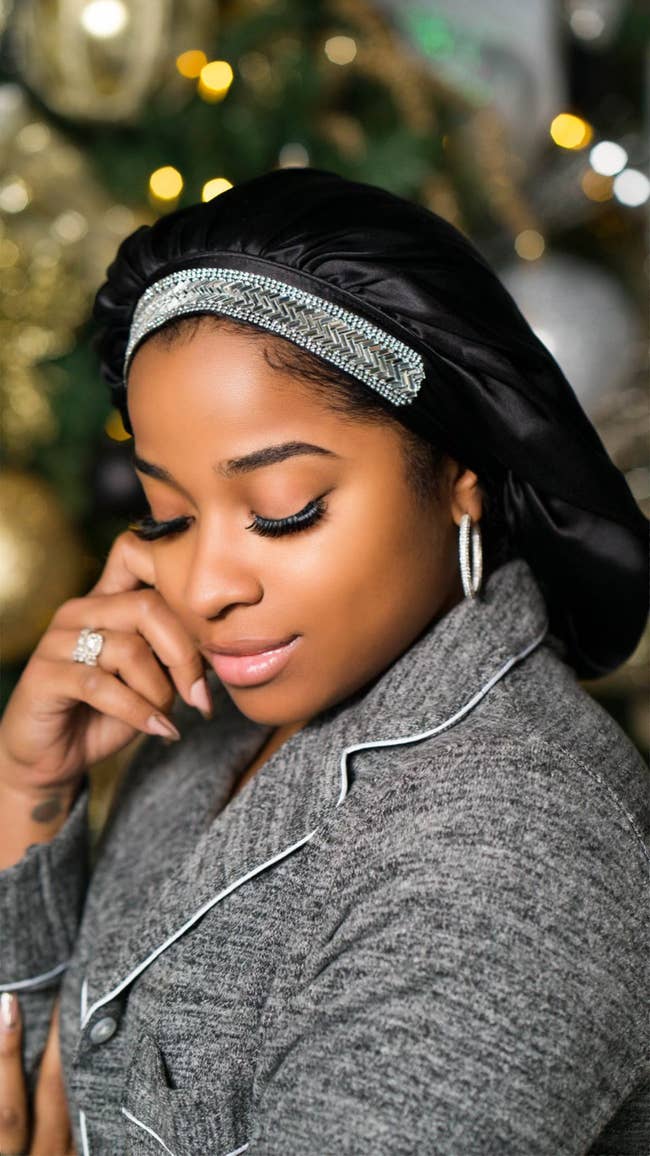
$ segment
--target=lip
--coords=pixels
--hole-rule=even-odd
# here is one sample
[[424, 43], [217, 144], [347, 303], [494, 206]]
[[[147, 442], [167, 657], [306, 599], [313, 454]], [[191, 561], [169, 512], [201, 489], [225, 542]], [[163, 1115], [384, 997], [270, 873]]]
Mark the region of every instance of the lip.
[[294, 636], [287, 640], [276, 641], [248, 639], [230, 643], [228, 649], [211, 646], [202, 647], [203, 652], [222, 682], [238, 687], [257, 686], [269, 681], [283, 670], [289, 661], [301, 636]]
[[245, 638], [233, 641], [227, 645], [207, 644], [201, 648], [207, 654], [244, 656], [253, 655], [283, 647], [296, 636], [285, 637], [276, 639]]

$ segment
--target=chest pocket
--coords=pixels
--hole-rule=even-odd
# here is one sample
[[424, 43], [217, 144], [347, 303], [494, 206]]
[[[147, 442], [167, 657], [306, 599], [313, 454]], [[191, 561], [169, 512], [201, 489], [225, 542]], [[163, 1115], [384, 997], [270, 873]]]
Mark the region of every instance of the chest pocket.
[[216, 1082], [213, 1095], [203, 1087], [200, 1091], [172, 1088], [169, 1083], [163, 1057], [153, 1036], [143, 1030], [134, 1048], [126, 1077], [125, 1089], [121, 1109], [124, 1139], [122, 1150], [126, 1156], [192, 1156], [237, 1156], [248, 1148], [248, 1143], [236, 1134], [237, 1125], [233, 1117], [232, 1107], [220, 1105], [219, 1090]]

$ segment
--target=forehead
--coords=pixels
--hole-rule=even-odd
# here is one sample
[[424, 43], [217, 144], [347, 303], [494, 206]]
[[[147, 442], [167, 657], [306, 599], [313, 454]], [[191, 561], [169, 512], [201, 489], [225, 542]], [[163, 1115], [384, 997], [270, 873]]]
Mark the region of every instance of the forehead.
[[193, 421], [215, 420], [222, 423], [273, 420], [283, 414], [298, 413], [315, 421], [329, 413], [325, 403], [297, 373], [271, 367], [265, 358], [266, 334], [231, 331], [205, 325], [171, 340], [167, 334], [154, 335], [139, 348], [132, 361], [128, 377], [127, 404], [135, 432], [136, 426], [145, 427], [162, 414], [175, 416], [182, 427]]
[[265, 333], [225, 330], [207, 325], [171, 344], [163, 335], [146, 340], [133, 357], [128, 379], [127, 400], [138, 456], [174, 469], [189, 468], [216, 457], [224, 460], [242, 456], [265, 446], [290, 441], [317, 443], [347, 461], [378, 462], [390, 473], [403, 450], [397, 427], [364, 416], [330, 408], [326, 394], [296, 372], [270, 366], [264, 355], [269, 339]]

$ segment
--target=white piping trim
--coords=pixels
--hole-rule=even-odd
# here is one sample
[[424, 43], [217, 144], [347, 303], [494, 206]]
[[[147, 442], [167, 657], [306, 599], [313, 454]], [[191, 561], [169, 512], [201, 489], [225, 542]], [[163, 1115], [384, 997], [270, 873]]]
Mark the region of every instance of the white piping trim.
[[[170, 1156], [175, 1156], [162, 1139], [152, 1128], [145, 1124], [137, 1118], [128, 1110], [122, 1106], [121, 1111], [125, 1117], [151, 1135], [154, 1139], [158, 1141], [162, 1147]], [[230, 1151], [226, 1156], [240, 1156], [240, 1154], [247, 1150], [249, 1146], [248, 1142], [234, 1150]]]
[[80, 1025], [83, 1026], [83, 1024], [87, 1009], [88, 982], [87, 977], [85, 977], [81, 986], [80, 1001]]
[[85, 1014], [81, 1027], [84, 1028], [96, 1010], [117, 996], [126, 987], [164, 951], [181, 936], [209, 910], [225, 897], [251, 878], [289, 854], [313, 838], [318, 830], [314, 830], [268, 860], [258, 865], [242, 877], [236, 880], [222, 891], [207, 901], [178, 929], [164, 941], [143, 961], [134, 968], [117, 986], [91, 1006]]
[[91, 1156], [87, 1132], [85, 1111], [80, 1110], [79, 1115], [79, 1123], [82, 1145], [82, 1156]]
[[336, 806], [340, 805], [345, 798], [349, 788], [347, 768], [347, 759], [350, 754], [364, 749], [386, 747], [415, 742], [435, 735], [451, 726], [471, 710], [508, 671], [514, 664], [520, 661], [540, 645], [546, 635], [548, 628], [547, 623], [542, 633], [535, 638], [533, 642], [508, 660], [468, 702], [455, 714], [432, 729], [413, 735], [399, 738], [377, 741], [371, 741], [351, 746], [345, 749], [341, 757], [341, 791]]
[[[345, 798], [349, 788], [347, 768], [347, 759], [350, 754], [364, 749], [387, 747], [416, 742], [433, 736], [450, 727], [471, 710], [510, 669], [540, 645], [547, 633], [548, 626], [547, 622], [542, 632], [524, 649], [511, 657], [457, 713], [431, 729], [417, 734], [394, 739], [370, 741], [348, 747], [343, 751], [340, 762], [341, 786], [337, 807]], [[298, 841], [236, 880], [221, 892], [209, 900], [200, 908], [178, 929], [164, 941], [143, 961], [134, 968], [117, 986], [86, 1010], [81, 1025], [83, 1030], [94, 1012], [119, 994], [161, 954], [187, 931], [211, 908], [245, 882], [311, 840], [317, 833], [317, 828]]]
[[24, 980], [6, 983], [0, 982], [0, 990], [16, 991], [17, 990], [24, 990], [43, 985], [60, 974], [65, 971], [69, 964], [68, 960], [47, 972], [32, 978]]
[[168, 1147], [159, 1135], [150, 1127], [137, 1118], [125, 1108], [121, 1106], [121, 1111], [125, 1117], [153, 1137], [170, 1156], [176, 1156]]

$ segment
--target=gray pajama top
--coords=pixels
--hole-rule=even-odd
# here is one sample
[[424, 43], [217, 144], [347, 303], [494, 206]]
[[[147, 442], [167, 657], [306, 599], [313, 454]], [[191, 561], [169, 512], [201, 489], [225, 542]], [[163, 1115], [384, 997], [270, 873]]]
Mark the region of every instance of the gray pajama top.
[[371, 685], [320, 715], [289, 739], [226, 806], [233, 782], [271, 732], [242, 715], [212, 675], [218, 709], [207, 723], [179, 701], [174, 711], [184, 739], [167, 747], [153, 736], [139, 746], [122, 784], [89, 881], [85, 789], [58, 835], [0, 875], [0, 984], [19, 992], [25, 1020], [25, 1061], [32, 1078], [45, 1040], [53, 998], [62, 980], [61, 1047], [79, 1156], [258, 1156], [418, 1154], [445, 1156], [647, 1156], [650, 1152], [648, 767], [618, 725], [576, 680], [548, 626], [543, 596], [527, 562], [517, 557], [492, 574], [479, 600], [462, 602], [434, 624]]

